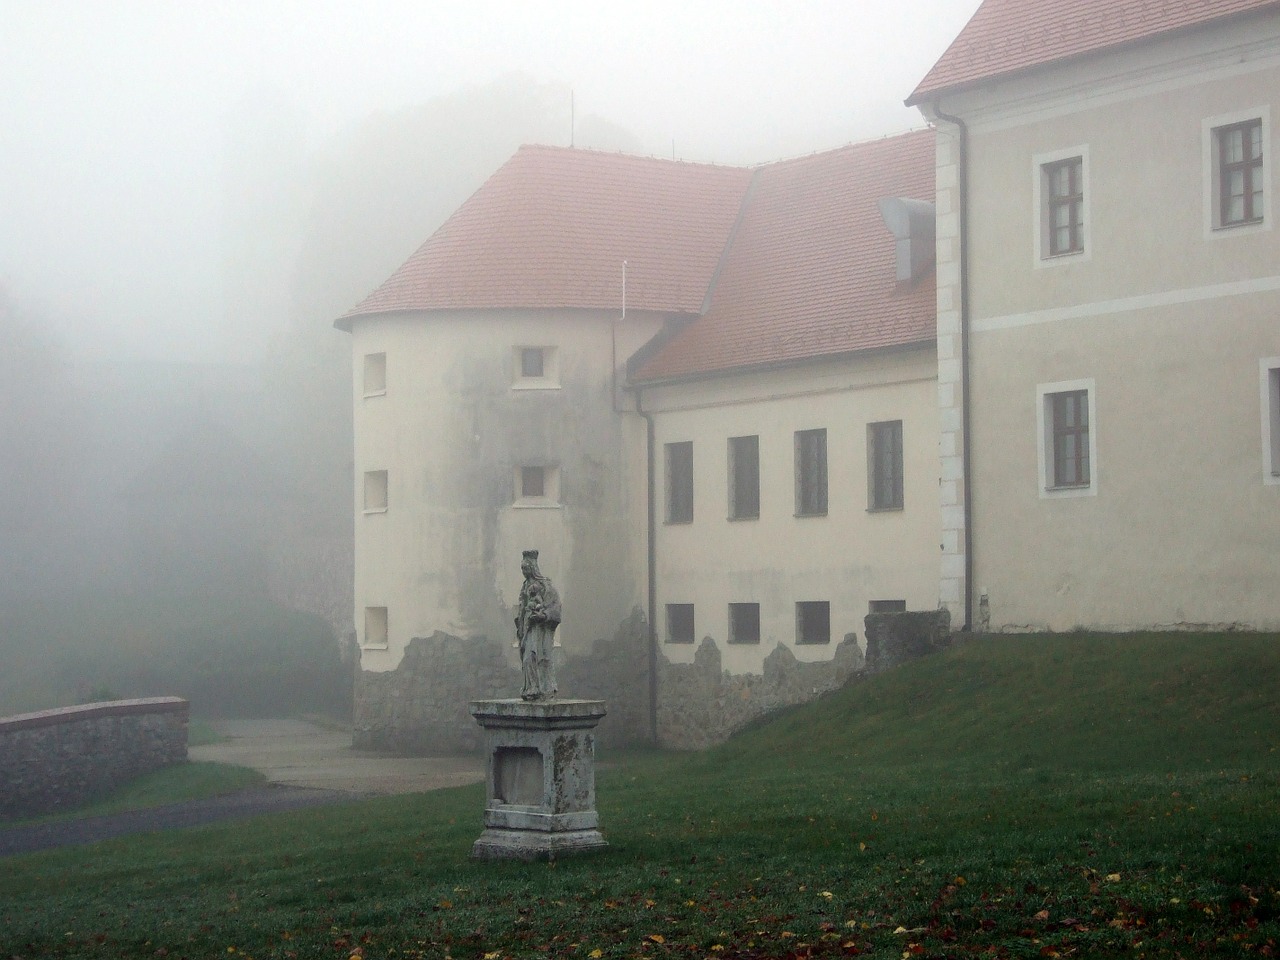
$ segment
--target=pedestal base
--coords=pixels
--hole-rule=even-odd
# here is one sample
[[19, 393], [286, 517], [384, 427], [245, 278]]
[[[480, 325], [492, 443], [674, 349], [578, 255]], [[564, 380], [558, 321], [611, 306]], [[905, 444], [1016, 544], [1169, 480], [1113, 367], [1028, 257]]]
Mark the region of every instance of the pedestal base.
[[469, 710], [485, 730], [487, 750], [487, 800], [484, 815], [485, 830], [473, 846], [472, 857], [488, 859], [548, 859], [607, 847], [598, 827], [594, 788], [594, 728], [606, 713], [603, 701], [565, 700], [539, 701], [504, 700], [472, 702]]

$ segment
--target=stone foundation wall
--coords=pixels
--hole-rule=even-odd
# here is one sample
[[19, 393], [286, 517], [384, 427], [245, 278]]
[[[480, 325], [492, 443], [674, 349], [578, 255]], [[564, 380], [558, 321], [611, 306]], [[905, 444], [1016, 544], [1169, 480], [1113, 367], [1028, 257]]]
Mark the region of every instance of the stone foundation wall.
[[658, 726], [660, 744], [679, 749], [701, 749], [723, 741], [749, 722], [779, 708], [807, 702], [842, 686], [863, 667], [863, 654], [854, 634], [848, 634], [835, 650], [831, 660], [812, 663], [798, 662], [789, 646], [780, 643], [763, 661], [763, 674], [731, 675], [723, 671], [719, 645], [710, 637], [704, 638], [695, 652], [694, 664], [674, 664], [660, 656]]
[[186, 700], [168, 697], [105, 702], [19, 715], [0, 719], [0, 818], [40, 815], [79, 805], [141, 775], [187, 760], [189, 705]]
[[[522, 674], [514, 664], [510, 640], [497, 642], [484, 637], [464, 638], [438, 632], [428, 637], [412, 638], [397, 669], [383, 672], [356, 670], [353, 741], [355, 748], [383, 750], [412, 756], [481, 751], [484, 733], [467, 711], [470, 701], [518, 697]], [[578, 699], [606, 700], [608, 713], [598, 726], [598, 743], [611, 746], [642, 742], [648, 738], [647, 630], [644, 617], [638, 610], [619, 626], [612, 640], [598, 640], [589, 654], [575, 657], [557, 649], [556, 680], [561, 696]]]
[[935, 611], [868, 614], [864, 619], [867, 641], [866, 670], [873, 673], [893, 668], [910, 660], [945, 649], [950, 643], [950, 612], [944, 608]]

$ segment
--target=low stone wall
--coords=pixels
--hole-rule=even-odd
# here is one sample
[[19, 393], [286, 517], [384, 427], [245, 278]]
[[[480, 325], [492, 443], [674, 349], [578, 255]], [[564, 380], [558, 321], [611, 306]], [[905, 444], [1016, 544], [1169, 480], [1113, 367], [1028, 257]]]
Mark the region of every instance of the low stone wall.
[[925, 655], [945, 649], [950, 643], [950, 614], [945, 608], [934, 611], [868, 614], [864, 619], [867, 641], [866, 668], [869, 673], [880, 672]]
[[780, 643], [763, 661], [763, 673], [734, 675], [723, 671], [720, 650], [715, 640], [706, 636], [695, 652], [694, 664], [674, 664], [662, 657], [659, 672], [658, 736], [662, 745], [679, 749], [700, 749], [722, 742], [749, 722], [779, 708], [804, 703], [844, 685], [863, 667], [863, 654], [854, 634], [848, 634], [834, 651], [831, 660], [808, 663], [798, 661], [788, 645]]
[[0, 818], [41, 815], [76, 806], [139, 776], [187, 760], [188, 701], [179, 698], [168, 697], [105, 702], [24, 714], [0, 719]]

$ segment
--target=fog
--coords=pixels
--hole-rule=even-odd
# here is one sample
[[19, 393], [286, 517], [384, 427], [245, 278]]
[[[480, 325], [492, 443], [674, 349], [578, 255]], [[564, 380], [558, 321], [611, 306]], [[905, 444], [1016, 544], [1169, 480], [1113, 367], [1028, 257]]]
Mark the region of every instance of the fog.
[[[976, 8], [979, 0], [752, 2], [349, 3], [291, 0], [197, 4], [112, 0], [0, 0], [0, 604], [0, 622], [12, 651], [21, 639], [55, 647], [76, 631], [101, 634], [102, 643], [147, 630], [102, 615], [102, 597], [186, 598], [248, 595], [316, 617], [344, 636], [350, 616], [350, 416], [346, 341], [331, 322], [384, 279], [523, 142], [549, 143], [730, 164], [764, 163], [922, 126], [903, 101]], [[86, 615], [56, 623], [35, 613], [69, 595], [90, 597]], [[54, 697], [99, 680], [70, 667], [46, 687]], [[250, 501], [227, 502], [252, 477]]]

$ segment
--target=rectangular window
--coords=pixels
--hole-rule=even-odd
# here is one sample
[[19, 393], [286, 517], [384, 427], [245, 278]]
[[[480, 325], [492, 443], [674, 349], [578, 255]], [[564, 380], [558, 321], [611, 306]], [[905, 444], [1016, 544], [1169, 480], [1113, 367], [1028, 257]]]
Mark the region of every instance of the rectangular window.
[[370, 471], [364, 473], [364, 504], [363, 508], [365, 512], [381, 512], [386, 511], [388, 504], [388, 475], [386, 470]]
[[1216, 128], [1214, 134], [1217, 156], [1217, 227], [1228, 227], [1261, 222], [1263, 218], [1264, 176], [1263, 124], [1260, 117]]
[[803, 516], [826, 515], [828, 507], [826, 429], [814, 429], [795, 432], [796, 515]]
[[1263, 464], [1264, 484], [1280, 484], [1280, 356], [1261, 360], [1262, 441], [1263, 445]]
[[906, 601], [899, 599], [888, 599], [884, 600], [873, 600], [869, 601], [869, 613], [895, 613], [906, 612]]
[[1058, 256], [1082, 252], [1084, 248], [1084, 213], [1083, 158], [1078, 156], [1046, 164], [1042, 167], [1044, 212], [1047, 226], [1047, 256]]
[[903, 443], [902, 420], [868, 424], [868, 436], [869, 510], [899, 510], [903, 508]]
[[796, 643], [801, 644], [825, 644], [830, 642], [831, 635], [830, 622], [830, 604], [826, 601], [802, 601], [796, 603]]
[[1090, 481], [1088, 433], [1088, 399], [1086, 391], [1079, 390], [1050, 394], [1048, 398], [1052, 428], [1052, 460], [1053, 466], [1051, 485], [1057, 487], [1087, 486]]
[[759, 439], [757, 435], [728, 438], [729, 518], [735, 520], [759, 518]]
[[551, 346], [535, 346], [521, 345], [512, 348], [512, 390], [544, 390], [560, 388], [558, 350]]
[[516, 467], [514, 476], [515, 498], [515, 507], [558, 507], [560, 498], [560, 480], [558, 467], [544, 464], [529, 464]]
[[366, 354], [364, 358], [363, 381], [363, 395], [367, 397], [371, 396], [386, 395], [386, 354], [382, 353]]
[[1042, 497], [1064, 497], [1096, 494], [1097, 484], [1097, 445], [1095, 425], [1095, 390], [1091, 379], [1037, 385], [1037, 423]]
[[693, 519], [693, 443], [689, 441], [665, 444], [666, 484], [666, 523], [677, 524], [691, 523]]
[[666, 604], [667, 628], [667, 643], [683, 643], [690, 644], [695, 642], [694, 605], [685, 603]]
[[386, 648], [388, 644], [388, 615], [386, 607], [366, 607], [364, 614], [364, 633], [362, 646]]
[[729, 603], [729, 643], [736, 644], [760, 644], [760, 609], [758, 603]]

